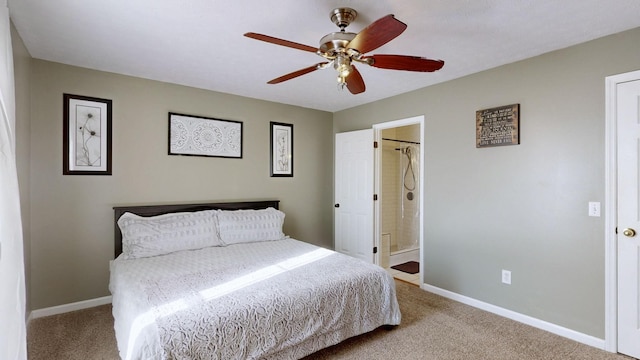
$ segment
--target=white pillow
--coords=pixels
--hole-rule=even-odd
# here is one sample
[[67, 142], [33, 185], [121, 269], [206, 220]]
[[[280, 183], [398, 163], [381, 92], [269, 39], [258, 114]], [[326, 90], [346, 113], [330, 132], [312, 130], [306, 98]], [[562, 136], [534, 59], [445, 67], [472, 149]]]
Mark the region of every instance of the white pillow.
[[218, 210], [218, 226], [220, 238], [225, 245], [263, 241], [280, 240], [286, 237], [282, 230], [285, 214], [274, 208], [268, 208], [260, 210]]
[[173, 213], [150, 217], [144, 217], [126, 212], [119, 218], [118, 223], [122, 233], [122, 246], [125, 259], [131, 259], [161, 255], [183, 250], [190, 250], [213, 246], [223, 246], [217, 232], [215, 218], [215, 210], [203, 210], [205, 211]]

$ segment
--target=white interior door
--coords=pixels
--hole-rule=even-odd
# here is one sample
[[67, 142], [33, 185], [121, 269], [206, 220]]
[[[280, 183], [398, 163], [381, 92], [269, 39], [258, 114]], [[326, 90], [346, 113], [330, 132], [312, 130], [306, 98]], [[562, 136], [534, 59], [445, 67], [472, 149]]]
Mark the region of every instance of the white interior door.
[[640, 359], [640, 205], [639, 180], [640, 142], [640, 80], [617, 84], [617, 98], [616, 105], [618, 129], [617, 140], [618, 145], [617, 154], [618, 174], [617, 178], [618, 200], [618, 213], [617, 258], [618, 262], [617, 275], [618, 296], [617, 313], [618, 352]]
[[374, 263], [374, 223], [373, 178], [374, 174], [373, 161], [373, 129], [368, 129], [336, 134], [335, 147], [335, 250], [342, 253]]

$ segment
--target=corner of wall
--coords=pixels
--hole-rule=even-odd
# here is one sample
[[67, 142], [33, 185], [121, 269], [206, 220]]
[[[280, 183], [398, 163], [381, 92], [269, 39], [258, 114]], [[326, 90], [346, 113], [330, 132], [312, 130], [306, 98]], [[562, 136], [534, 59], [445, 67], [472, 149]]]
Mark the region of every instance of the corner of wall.
[[[26, 315], [31, 313], [30, 288], [31, 279], [30, 264], [31, 241], [30, 232], [30, 175], [31, 161], [30, 140], [31, 120], [30, 108], [31, 88], [30, 84], [31, 64], [32, 59], [22, 39], [12, 22], [11, 25], [11, 33], [13, 53], [16, 106], [16, 162], [20, 195], [20, 201], [23, 231], [23, 243], [25, 274]], [[26, 320], [28, 321], [30, 314]]]

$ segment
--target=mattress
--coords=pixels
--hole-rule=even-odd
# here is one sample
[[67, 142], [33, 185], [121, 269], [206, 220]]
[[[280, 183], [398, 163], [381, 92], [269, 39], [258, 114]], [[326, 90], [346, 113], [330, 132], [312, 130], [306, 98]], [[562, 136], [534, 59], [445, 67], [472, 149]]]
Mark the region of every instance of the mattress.
[[393, 279], [383, 268], [342, 254], [293, 239], [286, 239], [176, 252], [162, 256], [125, 260], [120, 256], [110, 264], [110, 281], [116, 337], [121, 359], [297, 359], [356, 335], [371, 331], [382, 325], [398, 325], [401, 319]]

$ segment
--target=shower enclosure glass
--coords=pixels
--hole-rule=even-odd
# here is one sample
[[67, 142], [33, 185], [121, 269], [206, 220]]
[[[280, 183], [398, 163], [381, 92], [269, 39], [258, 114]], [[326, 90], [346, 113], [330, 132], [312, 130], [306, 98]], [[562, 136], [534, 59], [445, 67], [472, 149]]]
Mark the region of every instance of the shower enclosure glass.
[[401, 146], [399, 151], [400, 157], [399, 165], [400, 186], [398, 186], [400, 201], [397, 224], [398, 224], [397, 250], [413, 249], [419, 247], [419, 235], [418, 231], [419, 227], [419, 188], [417, 184], [419, 166], [420, 163], [418, 158], [419, 152], [419, 145], [408, 145]]
[[419, 249], [420, 205], [419, 181], [420, 177], [420, 162], [419, 124], [382, 130], [382, 162], [381, 175], [382, 203], [381, 211], [383, 248], [385, 246], [384, 242], [389, 242], [388, 250], [391, 255]]

